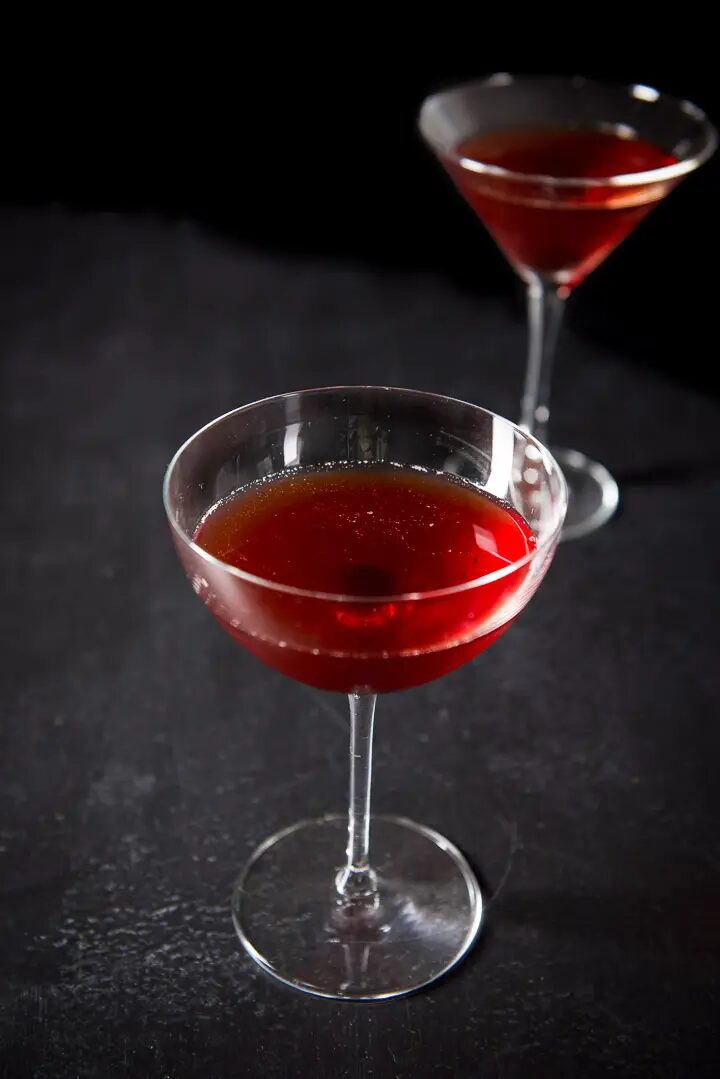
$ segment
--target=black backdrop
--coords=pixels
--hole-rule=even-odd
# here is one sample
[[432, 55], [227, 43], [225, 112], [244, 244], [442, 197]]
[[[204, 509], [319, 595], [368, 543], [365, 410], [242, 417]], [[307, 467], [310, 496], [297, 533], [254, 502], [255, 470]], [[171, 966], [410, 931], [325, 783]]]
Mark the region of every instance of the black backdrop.
[[[624, 82], [642, 82], [695, 101], [716, 117], [720, 115], [720, 96], [711, 39], [690, 8], [669, 18], [646, 16], [640, 29], [603, 23], [592, 10], [583, 10], [584, 30], [567, 10], [531, 20], [521, 8], [504, 17], [439, 10], [398, 32], [370, 18], [289, 27], [280, 11], [272, 31], [198, 23], [182, 30], [167, 25], [153, 36], [147, 25], [114, 24], [99, 38], [65, 35], [63, 45], [33, 71], [21, 66], [21, 82], [6, 74], [11, 104], [6, 117], [2, 195], [12, 204], [64, 203], [81, 208], [158, 212], [203, 220], [230, 237], [264, 248], [355, 257], [384, 265], [438, 269], [468, 288], [511, 296], [519, 291], [508, 268], [418, 138], [415, 125], [418, 103], [432, 89], [497, 70], [581, 74]], [[664, 369], [671, 376], [712, 391], [715, 379], [709, 359], [715, 289], [709, 247], [718, 230], [717, 195], [720, 164], [716, 159], [685, 182], [587, 282], [570, 315], [577, 327], [617, 353]]]

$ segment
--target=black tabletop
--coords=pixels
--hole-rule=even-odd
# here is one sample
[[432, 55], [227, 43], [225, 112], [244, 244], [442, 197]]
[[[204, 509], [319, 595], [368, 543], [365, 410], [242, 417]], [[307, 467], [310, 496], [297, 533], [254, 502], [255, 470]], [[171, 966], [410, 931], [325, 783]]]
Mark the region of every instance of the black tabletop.
[[601, 533], [562, 548], [539, 594], [512, 630], [480, 658], [442, 681], [379, 702], [375, 808], [411, 816], [443, 832], [468, 854], [490, 899], [482, 939], [469, 959], [428, 992], [374, 1007], [320, 1001], [286, 989], [252, 966], [237, 941], [228, 911], [231, 881], [254, 846], [277, 827], [345, 805], [347, 737], [346, 702], [291, 683], [263, 667], [223, 636], [187, 585], [171, 546], [159, 496], [164, 467], [180, 441], [216, 414], [264, 395], [322, 383], [390, 383], [446, 392], [515, 416], [523, 363], [523, 319], [510, 303], [459, 291], [439, 277], [254, 253], [190, 225], [55, 213], [5, 217], [0, 232], [2, 397], [2, 750], [0, 762], [0, 1075], [48, 1077], [417, 1077], [710, 1076], [720, 1064], [720, 867], [718, 755], [718, 403], [567, 332], [554, 395], [554, 435], [608, 464], [622, 484], [622, 512]]

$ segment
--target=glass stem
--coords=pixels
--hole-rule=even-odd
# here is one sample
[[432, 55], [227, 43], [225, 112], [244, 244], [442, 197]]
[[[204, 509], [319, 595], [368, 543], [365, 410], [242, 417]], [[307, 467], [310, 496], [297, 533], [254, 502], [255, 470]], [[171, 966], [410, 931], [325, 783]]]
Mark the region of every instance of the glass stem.
[[546, 440], [550, 412], [549, 405], [551, 378], [557, 340], [568, 290], [563, 287], [558, 288], [533, 276], [527, 287], [528, 322], [529, 326], [528, 358], [521, 410], [520, 425], [542, 442]]
[[376, 896], [377, 880], [369, 865], [370, 809], [372, 762], [372, 747], [376, 694], [349, 694], [351, 735], [350, 740], [350, 771], [347, 858], [346, 864], [339, 872], [336, 879], [337, 890], [344, 900], [367, 899]]

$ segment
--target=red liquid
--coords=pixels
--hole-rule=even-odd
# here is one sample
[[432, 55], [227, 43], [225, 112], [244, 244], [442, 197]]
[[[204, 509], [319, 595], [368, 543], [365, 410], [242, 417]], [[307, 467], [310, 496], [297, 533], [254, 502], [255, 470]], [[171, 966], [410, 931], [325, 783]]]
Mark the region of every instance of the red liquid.
[[[525, 521], [515, 512], [466, 483], [410, 469], [381, 466], [351, 466], [287, 473], [244, 489], [217, 504], [200, 522], [194, 542], [225, 562], [263, 578], [297, 588], [356, 597], [390, 597], [463, 584], [516, 562], [535, 547], [535, 538]], [[248, 583], [208, 564], [205, 601], [228, 633], [271, 666], [296, 679], [324, 688], [348, 692], [358, 689], [394, 690], [439, 677], [477, 653], [501, 632], [511, 615], [505, 602], [526, 580], [527, 566], [494, 582], [431, 599], [326, 600], [302, 596]]]
[[[533, 180], [521, 181], [476, 173], [451, 161], [446, 164], [462, 194], [473, 207], [511, 263], [521, 272], [529, 270], [568, 287], [575, 287], [618, 244], [669, 190], [674, 181], [642, 182], [636, 185], [560, 186]], [[475, 137], [462, 141], [454, 151], [462, 157], [524, 174], [557, 178], [600, 179], [646, 171], [676, 163], [676, 156], [640, 139], [592, 129], [542, 128], [527, 130], [507, 130]]]

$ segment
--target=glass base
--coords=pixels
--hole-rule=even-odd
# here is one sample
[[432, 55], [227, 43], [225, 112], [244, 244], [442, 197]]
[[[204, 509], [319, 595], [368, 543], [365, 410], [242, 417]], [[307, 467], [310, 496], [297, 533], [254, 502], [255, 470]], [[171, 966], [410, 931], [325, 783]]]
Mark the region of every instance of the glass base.
[[560, 540], [576, 539], [591, 533], [607, 522], [616, 511], [619, 500], [618, 484], [604, 466], [591, 460], [578, 451], [554, 448], [552, 452], [561, 467], [567, 482], [569, 494], [568, 508]]
[[482, 903], [479, 885], [465, 858], [454, 846], [435, 831], [399, 817], [373, 817], [371, 824], [371, 862], [379, 884], [376, 897], [342, 904], [334, 886], [347, 840], [347, 819], [338, 815], [303, 821], [273, 835], [255, 851], [236, 886], [233, 897], [233, 919], [243, 945], [257, 964], [286, 984], [317, 996], [355, 1000], [380, 1000], [408, 994], [434, 981], [456, 964], [472, 946], [481, 924]]

